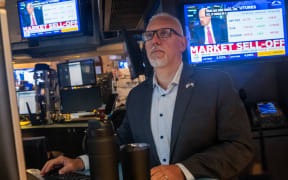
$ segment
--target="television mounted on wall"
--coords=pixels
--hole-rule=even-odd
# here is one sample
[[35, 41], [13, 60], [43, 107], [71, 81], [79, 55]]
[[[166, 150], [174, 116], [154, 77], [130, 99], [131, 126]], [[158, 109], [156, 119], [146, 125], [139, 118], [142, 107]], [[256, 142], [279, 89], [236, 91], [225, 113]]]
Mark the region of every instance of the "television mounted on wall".
[[[84, 9], [82, 6], [87, 4], [85, 0], [25, 0], [21, 0], [17, 2], [18, 4], [18, 11], [22, 36], [22, 38], [27, 39], [58, 35], [76, 33], [82, 33], [90, 30], [87, 29], [88, 17], [90, 17], [83, 14]], [[87, 12], [90, 10], [86, 10]]]
[[287, 39], [287, 33], [286, 10], [285, 0], [245, 0], [241, 1], [237, 0], [223, 1], [211, 1], [210, 0], [193, 3], [184, 5], [185, 32], [188, 40], [188, 62], [191, 64], [204, 64], [234, 62], [234, 61], [243, 62], [269, 60], [273, 61], [287, 55], [288, 46]]

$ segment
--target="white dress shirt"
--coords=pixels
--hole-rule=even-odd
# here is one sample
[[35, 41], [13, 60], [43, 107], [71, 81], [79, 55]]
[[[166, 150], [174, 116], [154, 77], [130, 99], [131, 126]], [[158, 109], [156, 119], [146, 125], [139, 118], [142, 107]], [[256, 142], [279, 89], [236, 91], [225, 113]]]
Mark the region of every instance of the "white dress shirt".
[[[169, 84], [167, 89], [165, 90], [159, 86], [155, 74], [153, 78], [153, 90], [151, 110], [151, 127], [154, 141], [159, 159], [161, 164], [168, 165], [170, 161], [170, 155], [171, 133], [173, 116], [174, 112], [174, 108], [177, 95], [180, 78], [183, 68], [183, 62], [179, 66], [177, 71], [172, 80]], [[175, 164], [181, 169], [187, 180], [194, 180], [194, 177], [188, 169], [181, 163]]]

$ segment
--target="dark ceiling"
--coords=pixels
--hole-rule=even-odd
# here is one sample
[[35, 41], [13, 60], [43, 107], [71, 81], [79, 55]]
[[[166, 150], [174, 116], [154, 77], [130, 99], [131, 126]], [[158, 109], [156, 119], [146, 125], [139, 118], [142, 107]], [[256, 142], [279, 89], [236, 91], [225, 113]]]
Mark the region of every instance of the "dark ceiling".
[[103, 27], [104, 32], [111, 31], [119, 31], [123, 29], [124, 28], [131, 31], [136, 30], [143, 30], [144, 28], [145, 21], [149, 16], [155, 8], [156, 5], [157, 7], [157, 0], [102, 0]]

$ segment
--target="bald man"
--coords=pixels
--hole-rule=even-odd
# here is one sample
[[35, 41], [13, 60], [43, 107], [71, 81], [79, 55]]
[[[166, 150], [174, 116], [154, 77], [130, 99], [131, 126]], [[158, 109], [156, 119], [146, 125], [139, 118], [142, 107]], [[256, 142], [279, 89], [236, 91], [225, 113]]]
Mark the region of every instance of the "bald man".
[[225, 21], [221, 19], [213, 18], [212, 20], [211, 16], [206, 16], [206, 12], [207, 8], [203, 8], [199, 10], [199, 18], [200, 24], [199, 26], [195, 26], [192, 30], [191, 38], [192, 44], [210, 44], [223, 43], [228, 42], [227, 25]]
[[[151, 180], [192, 180], [203, 177], [225, 179], [234, 177], [248, 164], [252, 157], [251, 134], [247, 117], [244, 107], [235, 91], [229, 78], [226, 74], [215, 71], [196, 68], [192, 69], [182, 63], [182, 52], [186, 49], [187, 43], [179, 20], [169, 14], [163, 13], [152, 17], [143, 35], [148, 59], [154, 70], [153, 76], [131, 90], [128, 96], [126, 106], [127, 111], [125, 119], [118, 131], [118, 137], [121, 144], [134, 143], [150, 143], [151, 176]], [[58, 172], [63, 173], [88, 168], [88, 156], [82, 156], [78, 159], [70, 159], [62, 156], [46, 163], [42, 170], [42, 174], [49, 171], [56, 164], [64, 164], [63, 168]]]

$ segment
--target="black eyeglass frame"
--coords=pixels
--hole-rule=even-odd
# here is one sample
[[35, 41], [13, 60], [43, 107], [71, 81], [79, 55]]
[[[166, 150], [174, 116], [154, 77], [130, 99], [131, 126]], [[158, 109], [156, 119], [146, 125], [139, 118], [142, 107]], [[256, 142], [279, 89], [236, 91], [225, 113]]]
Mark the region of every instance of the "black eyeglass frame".
[[[172, 32], [176, 35], [182, 37], [182, 35], [172, 28], [162, 28], [152, 31], [146, 31], [142, 33], [142, 38], [145, 42], [148, 41], [152, 40], [156, 32], [157, 37], [160, 39], [166, 38], [170, 38], [171, 36], [171, 32]], [[160, 37], [158, 33], [160, 29], [161, 30], [166, 30], [164, 29], [169, 29], [170, 31], [170, 35], [167, 37]], [[151, 36], [152, 38], [150, 39], [146, 39], [145, 41], [145, 33], [146, 33], [148, 32], [153, 32], [152, 36]]]

